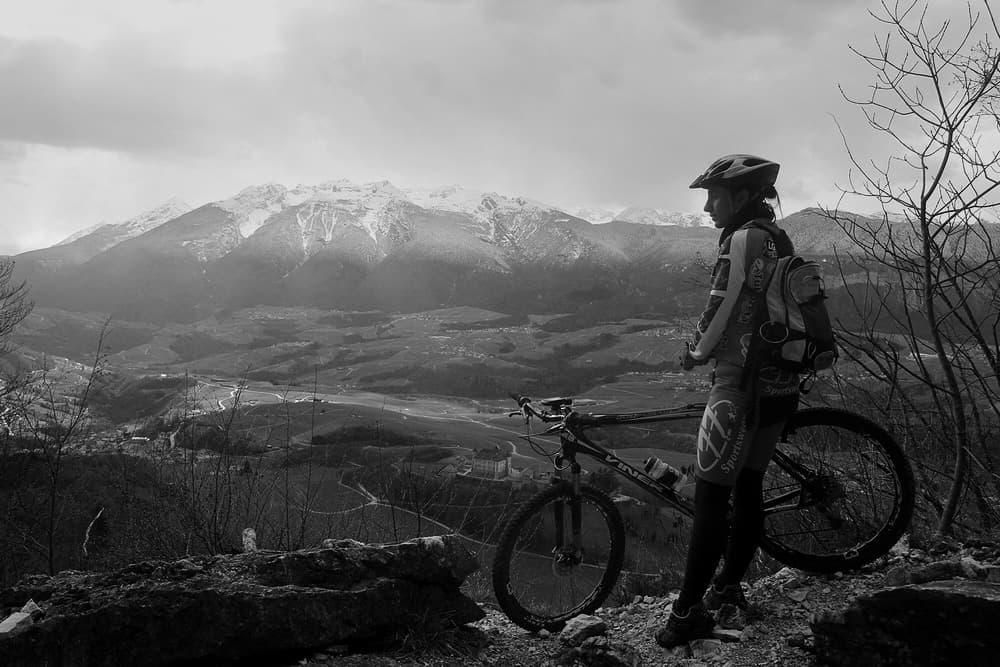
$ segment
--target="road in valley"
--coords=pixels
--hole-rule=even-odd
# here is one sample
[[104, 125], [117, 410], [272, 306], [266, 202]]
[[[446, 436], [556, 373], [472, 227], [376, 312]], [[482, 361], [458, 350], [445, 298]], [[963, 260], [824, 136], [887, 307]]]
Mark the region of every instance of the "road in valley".
[[[395, 412], [401, 420], [414, 419], [423, 423], [444, 422], [454, 425], [473, 427], [474, 433], [469, 433], [465, 428], [458, 431], [472, 436], [464, 445], [476, 449], [500, 442], [512, 446], [515, 455], [534, 460], [538, 460], [524, 441], [517, 438], [525, 433], [520, 419], [509, 418], [510, 427], [497, 423], [509, 419], [499, 412], [483, 412], [483, 409], [498, 410], [504, 407], [501, 401], [465, 403], [432, 396], [400, 397], [369, 392], [333, 390], [323, 387], [308, 390], [290, 389], [275, 391], [272, 386], [215, 378], [199, 378], [196, 393], [200, 407], [208, 411], [229, 409], [238, 402], [243, 407], [262, 404], [315, 402], [328, 404], [365, 407], [373, 410]], [[454, 428], [448, 428], [449, 433], [454, 435]], [[477, 438], [484, 441], [474, 445]], [[506, 401], [514, 408], [513, 401]]]
[[[434, 424], [440, 424], [442, 440], [475, 450], [498, 446], [512, 451], [515, 466], [520, 467], [545, 461], [545, 456], [533, 450], [523, 437], [525, 430], [521, 417], [507, 417], [507, 412], [516, 407], [512, 400], [466, 400], [437, 396], [397, 396], [318, 385], [307, 389], [291, 387], [279, 389], [269, 383], [259, 383], [221, 378], [195, 377], [199, 384], [195, 393], [202, 410], [211, 411], [228, 409], [238, 402], [242, 406], [289, 403], [309, 403], [361, 407], [397, 422], [412, 420], [414, 431], [434, 429]], [[701, 394], [670, 386], [663, 378], [643, 379], [595, 388], [577, 399], [582, 410], [598, 410], [602, 412], [627, 412], [682, 404], [704, 398]], [[552, 452], [559, 448], [556, 438], [536, 439], [535, 443]], [[541, 424], [534, 422], [533, 427], [540, 430]]]

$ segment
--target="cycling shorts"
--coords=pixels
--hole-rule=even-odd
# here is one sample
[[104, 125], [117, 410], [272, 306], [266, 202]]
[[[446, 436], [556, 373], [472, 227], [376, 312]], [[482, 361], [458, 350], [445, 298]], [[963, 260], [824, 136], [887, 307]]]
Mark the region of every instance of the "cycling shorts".
[[738, 366], [719, 364], [717, 368], [697, 437], [697, 477], [728, 487], [734, 485], [744, 466], [757, 471], [764, 471], [774, 451], [788, 417], [796, 410], [799, 395], [760, 398], [755, 402], [755, 392], [739, 390], [742, 368]]

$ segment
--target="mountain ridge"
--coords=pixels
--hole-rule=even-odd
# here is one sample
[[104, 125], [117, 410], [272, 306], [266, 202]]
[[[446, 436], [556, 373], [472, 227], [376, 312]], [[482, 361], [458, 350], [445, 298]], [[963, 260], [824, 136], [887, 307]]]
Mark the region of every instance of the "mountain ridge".
[[[410, 202], [425, 209], [468, 214], [485, 228], [497, 212], [532, 209], [561, 213], [567, 219], [579, 219], [595, 224], [619, 221], [669, 225], [673, 224], [710, 226], [706, 216], [651, 208], [627, 207], [616, 213], [610, 210], [561, 208], [523, 197], [502, 195], [494, 191], [472, 189], [457, 185], [429, 188], [398, 188], [387, 180], [356, 184], [344, 178], [313, 185], [298, 185], [292, 188], [273, 182], [248, 187], [227, 198], [205, 203], [195, 209], [175, 197], [122, 223], [100, 223], [76, 232], [51, 247], [28, 251], [22, 255], [80, 242], [97, 233], [106, 237], [113, 228], [119, 242], [144, 233], [185, 213], [211, 205], [231, 213], [237, 221], [238, 230], [243, 238], [248, 238], [273, 215], [310, 200], [344, 203], [355, 202], [355, 206], [370, 215], [389, 199], [395, 198]], [[361, 219], [362, 225], [367, 227], [371, 220]], [[105, 242], [103, 250], [112, 245]], [[163, 214], [173, 210], [172, 216]]]
[[158, 227], [189, 211], [191, 207], [178, 198], [171, 198], [162, 204], [139, 214], [121, 223], [101, 223], [73, 234], [52, 246], [21, 253], [15, 257], [57, 266], [64, 264], [82, 263], [130, 238], [141, 235]]
[[[620, 219], [597, 225], [558, 208], [532, 200], [454, 186], [444, 188], [401, 190], [386, 180], [359, 185], [343, 180], [287, 188], [274, 182], [248, 187], [228, 198], [190, 208], [167, 220], [140, 216], [147, 223], [112, 226], [112, 237], [98, 229], [56, 246], [17, 255], [15, 273], [29, 282], [34, 299], [41, 305], [156, 322], [191, 321], [215, 312], [256, 305], [416, 311], [467, 304], [519, 314], [531, 309], [588, 308], [606, 298], [609, 310], [653, 306], [661, 312], [673, 311], [690, 267], [715, 254], [719, 230], [702, 225], [698, 216], [637, 207], [625, 209]], [[781, 221], [802, 254], [831, 256], [847, 236], [816, 209], [807, 209]]]

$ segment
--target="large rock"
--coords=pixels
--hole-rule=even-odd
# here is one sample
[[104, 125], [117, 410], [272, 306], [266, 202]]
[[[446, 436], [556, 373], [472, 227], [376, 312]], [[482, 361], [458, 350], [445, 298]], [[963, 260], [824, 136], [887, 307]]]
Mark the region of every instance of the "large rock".
[[465, 577], [479, 566], [456, 536], [420, 538], [394, 545], [374, 546], [351, 541], [327, 542], [323, 548], [290, 552], [259, 551], [235, 555], [195, 557], [174, 562], [145, 562], [107, 573], [63, 572], [54, 576], [30, 576], [0, 594], [3, 607], [19, 607], [32, 598], [44, 612], [37, 621], [0, 637], [0, 664], [6, 667], [145, 666], [209, 659], [235, 659], [310, 650], [333, 644], [348, 644], [399, 631], [432, 631], [479, 620], [485, 613], [458, 590]]
[[887, 589], [856, 599], [844, 612], [820, 614], [812, 622], [818, 664], [849, 667], [996, 665], [1000, 657], [1000, 584], [980, 581], [947, 580]]
[[1000, 565], [992, 563], [982, 563], [971, 557], [967, 556], [960, 559], [952, 559], [933, 562], [921, 565], [905, 564], [898, 565], [887, 572], [885, 582], [887, 586], [900, 586], [910, 584], [919, 584], [927, 582], [954, 578], [958, 577], [983, 580], [995, 583], [1000, 583]]

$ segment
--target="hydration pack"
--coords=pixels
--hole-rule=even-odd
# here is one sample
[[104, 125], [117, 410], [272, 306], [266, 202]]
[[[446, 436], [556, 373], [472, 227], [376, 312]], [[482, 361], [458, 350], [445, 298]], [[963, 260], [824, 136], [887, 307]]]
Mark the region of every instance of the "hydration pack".
[[[751, 348], [760, 367], [773, 366], [790, 371], [809, 374], [830, 368], [839, 356], [830, 318], [825, 304], [826, 296], [819, 263], [795, 254], [778, 258], [769, 280], [758, 294], [759, 301]], [[774, 235], [774, 228], [762, 225], [754, 225]]]

